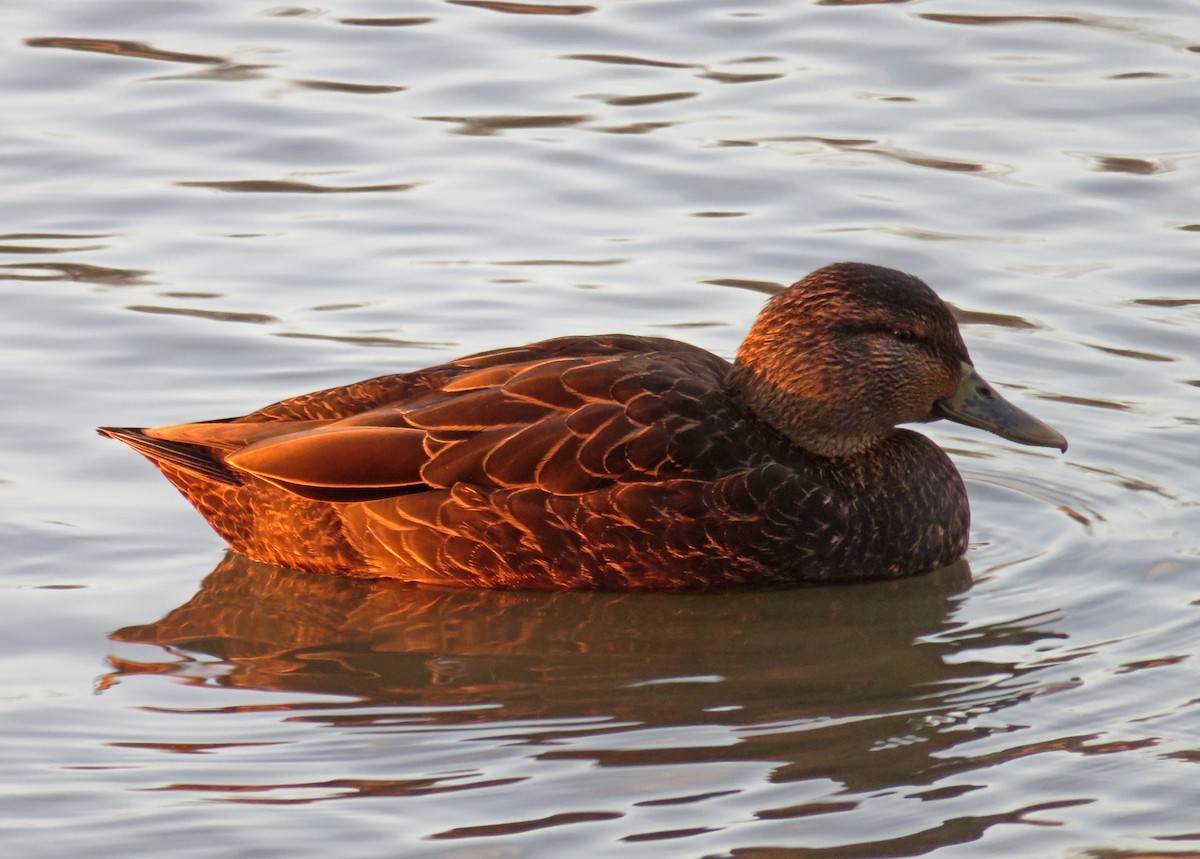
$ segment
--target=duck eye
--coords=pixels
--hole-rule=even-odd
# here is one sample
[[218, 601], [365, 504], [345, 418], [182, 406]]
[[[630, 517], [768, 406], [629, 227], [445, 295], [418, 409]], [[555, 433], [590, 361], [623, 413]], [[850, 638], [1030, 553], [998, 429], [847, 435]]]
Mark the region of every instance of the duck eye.
[[904, 342], [916, 342], [920, 339], [915, 332], [907, 329], [895, 329], [892, 333], [895, 338]]

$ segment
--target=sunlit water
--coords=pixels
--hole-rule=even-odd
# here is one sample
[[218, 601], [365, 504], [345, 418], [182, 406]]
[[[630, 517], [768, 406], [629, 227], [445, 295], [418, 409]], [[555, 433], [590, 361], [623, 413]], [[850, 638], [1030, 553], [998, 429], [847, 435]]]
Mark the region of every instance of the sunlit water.
[[[292, 6], [132, 1], [0, 4], [0, 183], [0, 364], [5, 402], [0, 430], [0, 843], [6, 856], [322, 857], [727, 856], [1200, 856], [1200, 460], [1199, 456], [1200, 18], [1191, 0], [1111, 0], [1084, 4], [921, 2], [614, 2], [537, 5], [475, 0]], [[976, 364], [1010, 396], [1068, 435], [1069, 454], [1018, 447], [960, 426], [928, 426], [966, 475], [975, 514], [970, 562], [917, 580], [857, 587], [679, 595], [447, 593], [286, 573], [233, 558], [182, 499], [136, 455], [91, 433], [95, 424], [153, 424], [241, 413], [287, 395], [556, 334], [619, 331], [678, 336], [730, 357], [767, 291], [838, 258], [882, 263], [920, 274], [959, 309]]]

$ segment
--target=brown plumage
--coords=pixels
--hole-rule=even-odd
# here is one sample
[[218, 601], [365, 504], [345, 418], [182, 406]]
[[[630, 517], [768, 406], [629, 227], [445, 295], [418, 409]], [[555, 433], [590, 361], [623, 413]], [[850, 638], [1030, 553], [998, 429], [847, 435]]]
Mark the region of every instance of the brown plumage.
[[299, 569], [441, 584], [518, 588], [641, 588], [897, 577], [927, 571], [960, 558], [967, 546], [969, 513], [965, 489], [952, 463], [930, 439], [895, 425], [944, 417], [997, 432], [1019, 442], [1065, 448], [1063, 437], [997, 396], [975, 373], [950, 311], [924, 283], [899, 271], [847, 262], [820, 269], [770, 300], [732, 363], [688, 344], [660, 338], [620, 335], [568, 337], [476, 355], [411, 373], [391, 375], [286, 400], [239, 418], [145, 429], [101, 429], [147, 456], [234, 548], [252, 558]]

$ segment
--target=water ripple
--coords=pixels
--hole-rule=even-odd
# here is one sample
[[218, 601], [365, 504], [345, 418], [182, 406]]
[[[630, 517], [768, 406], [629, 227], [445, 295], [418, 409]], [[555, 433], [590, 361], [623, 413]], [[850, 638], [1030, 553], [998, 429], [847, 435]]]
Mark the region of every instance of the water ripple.
[[[467, 0], [407, 7], [189, 3], [23, 3], [5, 9], [0, 166], [9, 212], [0, 242], [0, 354], [4, 383], [0, 605], [14, 649], [0, 656], [0, 730], [4, 730], [5, 846], [12, 855], [196, 856], [195, 831], [219, 832], [227, 854], [420, 855], [457, 851], [593, 856], [953, 855], [1121, 857], [1185, 853], [1195, 838], [1200, 473], [1195, 98], [1200, 31], [1187, 3], [1116, 0], [1074, 8], [1021, 0], [985, 9], [906, 0], [710, 3]], [[959, 462], [972, 502], [968, 562], [918, 579], [851, 588], [652, 596], [451, 594], [311, 577], [217, 561], [220, 542], [144, 464], [94, 437], [94, 425], [240, 412], [278, 397], [566, 333], [671, 333], [729, 357], [766, 297], [815, 267], [844, 258], [910, 269], [950, 300], [979, 367], [1072, 440], [1063, 458], [939, 422], [921, 427]]]
[[64, 37], [44, 37], [23, 40], [28, 47], [55, 48], [77, 51], [102, 53], [117, 56], [191, 64], [220, 64], [225, 62], [224, 58], [213, 56], [172, 51], [155, 48], [147, 44], [133, 41]]
[[181, 181], [174, 183], [182, 187], [199, 188], [207, 188], [229, 192], [242, 193], [301, 193], [305, 194], [364, 193], [407, 191], [416, 187], [421, 183], [401, 183], [355, 186], [332, 186], [292, 180], [231, 180], [227, 181]]

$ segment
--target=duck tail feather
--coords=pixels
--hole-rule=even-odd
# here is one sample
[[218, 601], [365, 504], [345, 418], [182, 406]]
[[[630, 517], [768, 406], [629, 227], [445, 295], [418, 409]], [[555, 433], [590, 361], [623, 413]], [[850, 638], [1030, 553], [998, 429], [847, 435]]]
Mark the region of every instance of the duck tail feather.
[[102, 435], [123, 442], [150, 460], [156, 465], [167, 464], [174, 466], [229, 486], [241, 486], [244, 482], [235, 471], [215, 456], [211, 450], [201, 446], [157, 438], [147, 435], [144, 428], [98, 427], [97, 432]]

